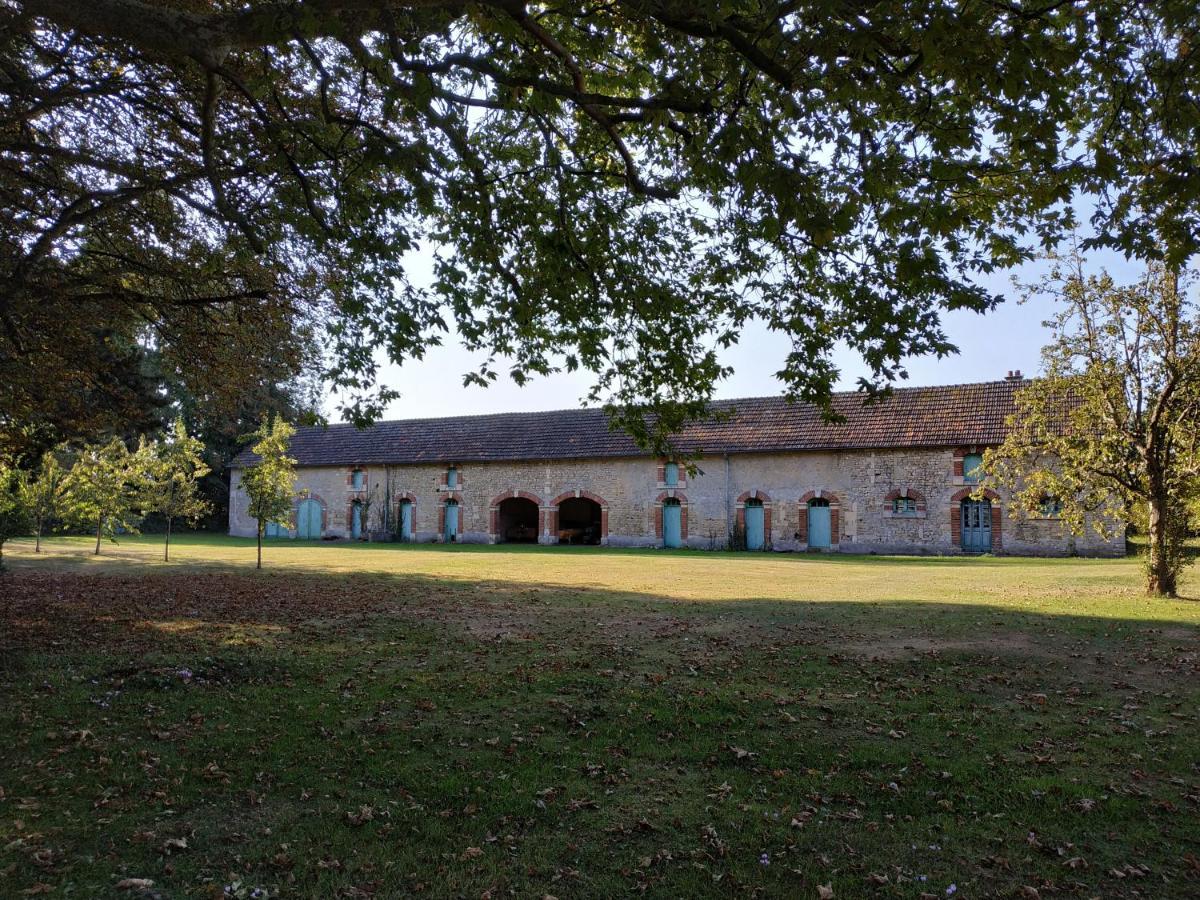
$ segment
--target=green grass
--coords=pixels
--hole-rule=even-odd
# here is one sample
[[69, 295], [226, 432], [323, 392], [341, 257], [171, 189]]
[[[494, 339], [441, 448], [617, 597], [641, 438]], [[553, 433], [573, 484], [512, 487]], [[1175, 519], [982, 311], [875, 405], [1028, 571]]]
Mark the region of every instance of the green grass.
[[[540, 548], [269, 543], [264, 572], [253, 572], [253, 541], [187, 535], [164, 564], [155, 538], [129, 538], [91, 558], [87, 539], [55, 538], [38, 558], [27, 541], [6, 545], [0, 605], [0, 896], [127, 896], [122, 879], [150, 878], [159, 897], [247, 895], [255, 888], [281, 897], [741, 895], [817, 897], [817, 885], [831, 885], [837, 897], [995, 896], [1190, 897], [1200, 894], [1200, 603], [1144, 598], [1136, 560], [929, 559]], [[1200, 581], [1189, 572], [1182, 593], [1200, 596]]]

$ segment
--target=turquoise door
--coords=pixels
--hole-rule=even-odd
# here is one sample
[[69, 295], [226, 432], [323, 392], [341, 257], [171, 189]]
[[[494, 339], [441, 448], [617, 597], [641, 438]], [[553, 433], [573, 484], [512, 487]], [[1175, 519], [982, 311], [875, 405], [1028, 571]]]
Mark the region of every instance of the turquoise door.
[[411, 541], [413, 530], [413, 504], [409, 501], [403, 501], [400, 505], [400, 511], [401, 529], [400, 536], [402, 541]]
[[269, 522], [265, 525], [264, 536], [269, 538], [287, 537], [287, 530], [282, 526], [274, 522]]
[[746, 503], [744, 511], [745, 515], [745, 533], [746, 549], [751, 550], [762, 550], [765, 546], [765, 511], [761, 502], [750, 501]]
[[667, 548], [680, 548], [682, 543], [682, 524], [681, 507], [678, 501], [666, 500], [663, 505], [662, 511], [663, 517], [663, 545]]
[[459, 507], [457, 502], [453, 501], [448, 501], [445, 506], [445, 522], [444, 539], [448, 542], [452, 542], [456, 540], [458, 534], [459, 524]]
[[351, 537], [356, 540], [361, 539], [362, 535], [362, 508], [360, 503], [353, 503], [352, 508]]
[[992, 513], [990, 500], [974, 500], [968, 499], [961, 502], [961, 543], [963, 551], [984, 553], [991, 551], [991, 527]]
[[828, 549], [831, 545], [831, 511], [827, 500], [815, 499], [808, 504], [807, 518], [808, 544], [809, 549]]
[[300, 503], [297, 510], [297, 536], [301, 539], [315, 540], [320, 538], [322, 534], [322, 506], [317, 500], [307, 499]]

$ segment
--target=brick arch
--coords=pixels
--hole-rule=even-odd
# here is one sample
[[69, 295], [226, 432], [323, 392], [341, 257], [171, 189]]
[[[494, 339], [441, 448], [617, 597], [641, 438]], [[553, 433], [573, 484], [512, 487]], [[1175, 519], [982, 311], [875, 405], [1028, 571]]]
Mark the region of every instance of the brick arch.
[[840, 542], [840, 498], [835, 493], [822, 489], [814, 491], [809, 491], [800, 497], [799, 502], [797, 529], [797, 540], [807, 545], [808, 539], [808, 523], [807, 506], [810, 501], [816, 499], [823, 499], [828, 501], [831, 511], [830, 519], [831, 533], [831, 547], [836, 547]]
[[764, 491], [758, 490], [748, 491], [744, 492], [737, 497], [735, 508], [735, 515], [737, 527], [744, 535], [745, 529], [745, 505], [747, 501], [756, 500], [764, 506], [764, 539], [766, 544], [770, 545], [772, 541], [772, 523], [773, 513], [771, 497]]
[[557, 540], [559, 520], [559, 506], [563, 501], [576, 498], [591, 500], [599, 506], [601, 511], [601, 544], [607, 544], [609, 533], [609, 506], [606, 500], [600, 496], [587, 490], [577, 489], [563, 492], [554, 498], [543, 510], [543, 531], [553, 536]]
[[544, 533], [545, 527], [546, 512], [539, 497], [531, 492], [523, 491], [514, 488], [494, 497], [489, 505], [489, 536], [496, 537], [499, 532], [499, 508], [502, 502], [509, 499], [525, 499], [531, 501], [537, 506], [539, 511], [538, 520], [538, 534]]
[[1001, 498], [996, 491], [986, 488], [981, 490], [976, 486], [972, 486], [961, 489], [952, 495], [949, 510], [951, 534], [951, 541], [954, 547], [961, 547], [962, 540], [961, 529], [961, 513], [959, 504], [978, 492], [993, 503], [991, 510], [991, 528], [990, 532], [991, 550], [995, 552], [1003, 548]]
[[445, 532], [445, 518], [446, 502], [453, 500], [459, 505], [459, 532], [464, 531], [464, 505], [461, 491], [456, 490], [444, 492], [439, 498], [438, 507], [438, 515], [437, 540], [442, 540]]
[[417, 501], [416, 495], [410, 492], [404, 492], [394, 496], [395, 501], [397, 504], [403, 501], [407, 500], [415, 506]]
[[[951, 497], [951, 502], [959, 502], [970, 497], [978, 491], [978, 487], [973, 486], [966, 487], [954, 493]], [[985, 488], [981, 492], [985, 498], [997, 502], [1001, 500], [1000, 495], [994, 490]]]
[[678, 500], [681, 508], [680, 519], [681, 540], [686, 542], [688, 538], [688, 512], [689, 504], [685, 493], [673, 488], [660, 492], [655, 499], [654, 521], [656, 538], [661, 540], [663, 536], [663, 509], [664, 501], [670, 499]]
[[920, 517], [927, 513], [927, 502], [924, 494], [914, 489], [907, 487], [894, 488], [885, 495], [883, 503], [883, 511], [885, 516], [891, 515], [893, 501], [900, 499], [909, 499], [915, 501], [918, 516]]

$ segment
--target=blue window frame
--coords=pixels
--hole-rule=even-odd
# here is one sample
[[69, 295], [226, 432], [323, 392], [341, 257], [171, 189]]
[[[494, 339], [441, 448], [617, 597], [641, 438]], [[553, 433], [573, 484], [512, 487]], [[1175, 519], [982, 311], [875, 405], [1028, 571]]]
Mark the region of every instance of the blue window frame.
[[965, 483], [974, 484], [979, 483], [983, 474], [981, 470], [983, 459], [982, 454], [966, 454], [963, 459], [963, 478]]
[[447, 479], [446, 483], [448, 489], [453, 490], [457, 488], [458, 484], [458, 476], [457, 467], [452, 466], [447, 469]]
[[1042, 517], [1047, 518], [1057, 518], [1061, 516], [1062, 508], [1062, 504], [1060, 499], [1056, 497], [1047, 495], [1041, 498], [1040, 503], [1040, 512]]
[[678, 485], [679, 479], [679, 468], [677, 462], [667, 462], [664, 466], [664, 484], [668, 487], [674, 487]]
[[894, 516], [907, 517], [914, 517], [918, 514], [917, 501], [912, 498], [900, 497], [892, 500], [892, 513]]
[[363, 489], [365, 476], [363, 470], [359, 469], [354, 469], [352, 472], [352, 488], [355, 490], [359, 490]]

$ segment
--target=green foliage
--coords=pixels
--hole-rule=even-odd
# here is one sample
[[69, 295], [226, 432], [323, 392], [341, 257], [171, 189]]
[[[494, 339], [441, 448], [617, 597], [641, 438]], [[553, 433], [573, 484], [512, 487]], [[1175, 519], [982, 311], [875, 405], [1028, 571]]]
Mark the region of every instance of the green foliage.
[[1048, 322], [1055, 340], [1043, 350], [1044, 374], [1018, 393], [1012, 428], [1003, 446], [987, 453], [984, 464], [991, 477], [1013, 488], [1013, 502], [1035, 516], [1049, 497], [1058, 501], [1063, 522], [1077, 534], [1089, 524], [1108, 533], [1131, 523], [1149, 534], [1148, 585], [1152, 593], [1174, 594], [1180, 570], [1191, 560], [1184, 548], [1189, 519], [1200, 490], [1200, 318], [1188, 291], [1191, 283], [1160, 264], [1153, 264], [1137, 284], [1119, 286], [1107, 274], [1087, 275], [1079, 254], [1057, 262], [1053, 272], [1032, 292], [1050, 294], [1059, 301], [1060, 311]]
[[24, 501], [24, 488], [27, 477], [25, 473], [0, 463], [0, 570], [3, 570], [3, 547], [6, 540], [28, 534], [32, 527], [32, 521], [27, 507]]
[[95, 553], [99, 553], [102, 536], [116, 542], [116, 535], [121, 532], [137, 533], [140, 518], [136, 512], [141, 508], [150, 470], [150, 455], [145, 445], [132, 453], [121, 440], [115, 438], [106, 443], [86, 446], [78, 453], [70, 472], [67, 494], [72, 514], [80, 525], [94, 529], [96, 537]]
[[[949, 2], [844, 6], [819, 0], [792, 3], [564, 4], [537, 7], [451, 0], [402, 5], [333, 0], [283, 7], [270, 0], [243, 3], [25, 0], [5, 36], [7, 127], [0, 136], [4, 297], [0, 311], [0, 384], [15, 384], [0, 407], [0, 431], [56, 409], [40, 388], [95, 428], [116, 409], [141, 410], [162, 374], [180, 370], [207, 388], [254, 379], [260, 348], [304, 326], [330, 340], [323, 370], [347, 399], [345, 415], [358, 422], [377, 414], [392, 394], [374, 385], [381, 359], [418, 359], [452, 330], [485, 361], [465, 378], [486, 384], [506, 374], [496, 360], [506, 355], [511, 379], [580, 368], [596, 374], [591, 400], [608, 403], [618, 423], [647, 444], [660, 444], [684, 417], [698, 414], [727, 370], [716, 355], [756, 319], [792, 340], [780, 373], [789, 393], [822, 404], [830, 399], [840, 341], [867, 361], [869, 390], [903, 377], [906, 355], [952, 351], [940, 321], [945, 310], [989, 308], [998, 301], [977, 276], [1019, 261], [1075, 224], [1070, 201], [1080, 192], [1098, 197], [1094, 242], [1149, 257], [1162, 245], [1173, 267], [1197, 252], [1200, 179], [1196, 178], [1200, 75], [1194, 2], [987, 4]], [[432, 283], [410, 276], [412, 255], [434, 249]]]
[[164, 440], [140, 448], [147, 465], [146, 484], [142, 500], [142, 511], [160, 514], [166, 521], [166, 546], [169, 547], [172, 524], [177, 519], [196, 520], [208, 510], [208, 504], [197, 494], [200, 481], [210, 470], [203, 460], [204, 446], [199, 440], [188, 435], [182, 419], [177, 419], [168, 437]]
[[70, 475], [60, 462], [60, 455], [65, 455], [65, 447], [55, 451], [49, 451], [43, 454], [36, 469], [21, 481], [22, 501], [32, 520], [38, 549], [47, 527], [54, 523], [71, 517]]
[[251, 450], [258, 458], [256, 462], [243, 470], [239, 486], [248, 496], [248, 514], [258, 522], [258, 533], [261, 538], [267, 524], [288, 525], [293, 496], [295, 460], [288, 455], [290, 441], [296, 430], [283, 419], [262, 420], [259, 428], [250, 436]]

